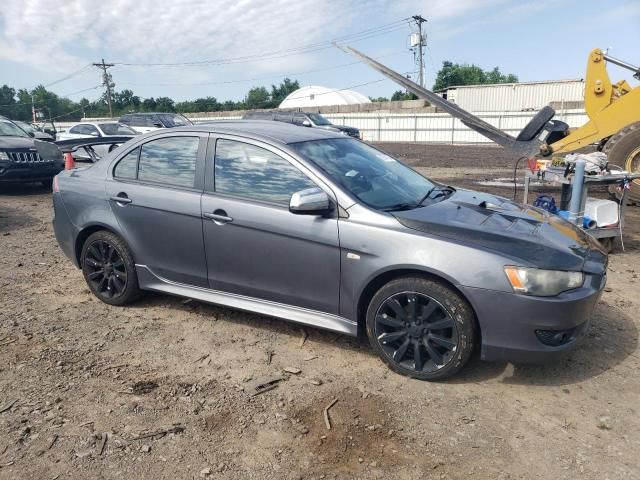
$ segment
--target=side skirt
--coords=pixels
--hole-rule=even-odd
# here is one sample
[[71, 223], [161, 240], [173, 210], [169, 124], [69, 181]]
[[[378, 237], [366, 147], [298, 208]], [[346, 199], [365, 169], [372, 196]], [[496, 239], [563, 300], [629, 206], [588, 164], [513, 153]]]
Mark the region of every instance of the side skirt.
[[357, 336], [357, 323], [340, 316], [313, 310], [225, 292], [173, 282], [154, 273], [145, 265], [135, 264], [140, 288], [144, 290], [150, 290], [167, 293], [178, 296], [193, 298], [205, 302], [284, 319], [311, 326], [339, 332], [353, 336]]

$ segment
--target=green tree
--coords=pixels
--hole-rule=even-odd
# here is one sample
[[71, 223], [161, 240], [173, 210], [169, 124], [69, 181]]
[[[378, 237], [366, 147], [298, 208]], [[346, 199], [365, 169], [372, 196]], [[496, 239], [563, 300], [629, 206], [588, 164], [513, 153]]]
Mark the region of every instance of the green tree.
[[292, 81], [290, 78], [285, 78], [280, 84], [279, 86], [272, 85], [271, 92], [271, 107], [277, 108], [284, 99], [291, 93], [299, 89], [300, 87], [299, 82], [296, 80]]
[[143, 100], [141, 106], [141, 110], [149, 112], [150, 111], [154, 111], [158, 108], [156, 108], [157, 104], [155, 99], [153, 98], [155, 97], [151, 97]]
[[246, 100], [246, 106], [248, 109], [267, 108], [271, 107], [271, 99], [269, 93], [265, 87], [255, 87], [250, 89], [247, 95]]
[[369, 99], [373, 102], [385, 102], [389, 101], [389, 99], [385, 97], [369, 97]]
[[407, 92], [402, 90], [398, 90], [393, 93], [393, 94], [391, 98], [391, 101], [395, 101], [414, 100], [418, 98], [418, 97], [412, 93]]
[[134, 111], [138, 109], [141, 103], [140, 97], [135, 95], [133, 91], [128, 89], [126, 89], [119, 92], [114, 92], [113, 97], [113, 104], [114, 112], [125, 113], [131, 110]]
[[175, 107], [174, 100], [168, 97], [158, 97], [156, 100], [156, 110], [163, 112], [176, 112]]
[[16, 92], [14, 88], [12, 88], [5, 84], [0, 89], [0, 115], [11, 117], [15, 114], [16, 102], [15, 98]]
[[484, 71], [481, 67], [471, 64], [455, 64], [449, 61], [444, 61], [442, 68], [438, 71], [433, 88], [436, 91], [445, 89], [451, 86], [488, 84], [503, 83], [513, 83], [518, 81], [518, 77], [513, 74], [502, 74], [497, 66], [492, 71]]

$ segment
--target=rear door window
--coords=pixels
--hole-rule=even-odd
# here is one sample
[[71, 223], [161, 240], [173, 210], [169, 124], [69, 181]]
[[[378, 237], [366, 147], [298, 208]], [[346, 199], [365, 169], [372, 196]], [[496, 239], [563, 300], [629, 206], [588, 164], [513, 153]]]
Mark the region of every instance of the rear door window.
[[152, 141], [144, 144], [141, 149], [138, 171], [138, 180], [143, 181], [188, 188], [194, 188], [195, 174], [199, 144], [199, 137], [177, 137], [172, 136]]
[[254, 145], [227, 139], [219, 139], [216, 144], [215, 163], [215, 192], [227, 194], [252, 200], [258, 200], [288, 206], [293, 193], [316, 186], [311, 180], [293, 165], [283, 158], [268, 150]]

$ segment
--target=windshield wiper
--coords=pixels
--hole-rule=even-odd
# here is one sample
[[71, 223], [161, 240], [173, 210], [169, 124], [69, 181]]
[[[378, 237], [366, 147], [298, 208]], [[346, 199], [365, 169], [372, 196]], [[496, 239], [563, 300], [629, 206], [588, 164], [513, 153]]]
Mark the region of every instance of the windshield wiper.
[[400, 203], [383, 208], [382, 211], [390, 212], [393, 211], [398, 211], [409, 210], [413, 209], [418, 208], [422, 205], [414, 203], [410, 203], [404, 202], [406, 203]]
[[434, 186], [423, 196], [419, 203], [421, 205], [422, 205], [424, 201], [431, 197], [431, 194], [435, 191], [439, 192], [439, 194], [434, 197], [434, 199], [439, 197], [440, 196], [446, 195], [446, 192], [452, 193], [456, 191], [455, 190], [454, 188], [450, 186]]

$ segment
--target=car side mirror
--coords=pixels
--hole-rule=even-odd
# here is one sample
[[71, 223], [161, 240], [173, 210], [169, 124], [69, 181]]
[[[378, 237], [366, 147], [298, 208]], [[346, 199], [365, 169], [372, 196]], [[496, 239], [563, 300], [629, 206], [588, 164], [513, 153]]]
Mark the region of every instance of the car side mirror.
[[329, 197], [323, 190], [318, 187], [314, 187], [296, 192], [291, 196], [289, 207], [290, 212], [295, 214], [312, 215], [322, 215], [327, 213], [331, 210], [331, 205]]
[[153, 126], [159, 128], [163, 128], [163, 124], [160, 122], [155, 122], [154, 121]]
[[95, 137], [100, 137], [100, 133], [96, 131], [91, 131], [89, 135]]
[[311, 122], [307, 119], [306, 119], [302, 121], [302, 126], [308, 127], [312, 127], [312, 126]]

